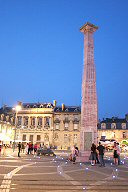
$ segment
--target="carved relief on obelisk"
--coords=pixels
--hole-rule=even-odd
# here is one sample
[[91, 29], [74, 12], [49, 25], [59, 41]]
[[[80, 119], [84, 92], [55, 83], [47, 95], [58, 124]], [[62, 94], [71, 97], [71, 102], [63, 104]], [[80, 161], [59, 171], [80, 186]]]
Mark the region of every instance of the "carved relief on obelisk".
[[87, 151], [89, 152], [91, 148], [92, 143], [98, 144], [97, 143], [97, 103], [96, 84], [96, 74], [94, 60], [94, 46], [93, 33], [99, 28], [88, 22], [85, 25], [80, 28], [80, 30], [84, 35], [84, 62], [83, 69], [82, 88], [82, 94], [81, 113], [81, 127], [80, 146], [81, 156], [87, 155], [88, 157]]

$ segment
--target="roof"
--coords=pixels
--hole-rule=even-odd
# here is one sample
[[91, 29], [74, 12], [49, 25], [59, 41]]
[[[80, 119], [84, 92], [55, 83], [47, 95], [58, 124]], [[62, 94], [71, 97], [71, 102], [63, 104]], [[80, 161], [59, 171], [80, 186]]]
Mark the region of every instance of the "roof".
[[41, 103], [37, 102], [39, 103], [23, 103], [22, 106], [24, 108], [53, 108], [54, 107], [52, 103]]
[[54, 112], [58, 113], [56, 112], [61, 113], [59, 112], [66, 113], [74, 113], [72, 112], [76, 113], [80, 113], [81, 111], [81, 107], [79, 106], [64, 106], [64, 109], [62, 109], [62, 106], [58, 106], [54, 108]]

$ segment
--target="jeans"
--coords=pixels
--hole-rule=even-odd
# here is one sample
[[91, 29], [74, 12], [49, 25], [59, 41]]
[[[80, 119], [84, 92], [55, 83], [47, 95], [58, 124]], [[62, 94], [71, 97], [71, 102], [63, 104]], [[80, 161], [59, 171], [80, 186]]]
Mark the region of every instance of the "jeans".
[[103, 166], [101, 165], [105, 166], [104, 157], [104, 155], [99, 155], [99, 158], [101, 166]]

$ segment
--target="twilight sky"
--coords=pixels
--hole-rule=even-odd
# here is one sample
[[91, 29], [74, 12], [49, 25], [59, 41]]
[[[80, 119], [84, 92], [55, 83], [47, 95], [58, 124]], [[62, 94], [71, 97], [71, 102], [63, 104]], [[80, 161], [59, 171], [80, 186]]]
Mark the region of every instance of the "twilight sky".
[[128, 13], [128, 0], [44, 0], [0, 0], [0, 83], [0, 104], [1, 108], [5, 103], [9, 106], [15, 106], [17, 101], [28, 102], [51, 102], [55, 99], [60, 106], [63, 102], [66, 105], [81, 105], [81, 91], [83, 60], [83, 35], [78, 29], [88, 21], [100, 27], [94, 34], [95, 50], [95, 59], [97, 79], [98, 110], [99, 118], [116, 116], [123, 117], [128, 113], [128, 103], [127, 99], [128, 95]]

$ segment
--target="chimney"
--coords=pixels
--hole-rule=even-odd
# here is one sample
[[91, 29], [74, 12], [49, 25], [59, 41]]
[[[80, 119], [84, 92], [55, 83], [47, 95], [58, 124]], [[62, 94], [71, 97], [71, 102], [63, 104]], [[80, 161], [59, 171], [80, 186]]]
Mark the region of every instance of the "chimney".
[[64, 103], [63, 105], [62, 103], [62, 111], [64, 111], [65, 107]]
[[126, 113], [125, 118], [128, 123], [128, 114], [127, 115]]
[[55, 100], [53, 100], [53, 106], [56, 107], [57, 101]]

